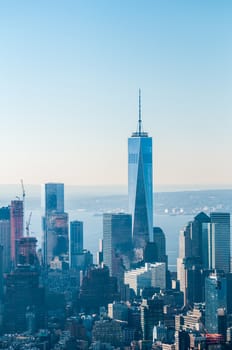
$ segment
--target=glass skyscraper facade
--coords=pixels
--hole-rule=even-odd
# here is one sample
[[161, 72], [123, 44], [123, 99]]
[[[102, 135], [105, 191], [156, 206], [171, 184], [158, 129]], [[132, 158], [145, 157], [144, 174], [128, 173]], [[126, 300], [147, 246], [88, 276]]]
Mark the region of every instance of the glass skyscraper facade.
[[69, 248], [68, 243], [68, 214], [64, 212], [64, 183], [46, 183], [44, 186], [43, 198], [44, 214], [43, 220], [44, 242], [44, 257], [45, 265], [49, 265], [50, 262], [56, 257], [60, 257], [68, 255]]
[[203, 259], [203, 267], [211, 269], [222, 270], [226, 273], [230, 272], [230, 255], [231, 257], [230, 246], [231, 242], [230, 237], [230, 213], [216, 212], [210, 213], [210, 223], [203, 223], [202, 238], [202, 243], [204, 248], [202, 257]]
[[77, 221], [71, 221], [70, 224], [70, 228], [69, 247], [69, 253], [70, 265], [73, 269], [74, 268], [78, 265], [77, 262], [78, 255], [79, 255], [83, 253], [83, 222], [79, 221], [75, 220]]
[[125, 267], [129, 267], [130, 258], [131, 250], [131, 235], [132, 229], [131, 215], [124, 213], [103, 213], [103, 256], [105, 265], [109, 268], [110, 275], [118, 277], [119, 271], [118, 260], [122, 261]]
[[205, 279], [205, 327], [209, 333], [219, 333], [219, 329], [218, 314], [219, 309], [226, 310], [227, 308], [227, 284], [226, 277], [216, 273], [209, 275], [209, 277]]
[[44, 200], [45, 208], [45, 215], [46, 215], [50, 212], [54, 211], [62, 213], [64, 212], [64, 184], [62, 183], [47, 183], [43, 186], [45, 186], [44, 192], [45, 196], [45, 202]]
[[211, 244], [212, 264], [212, 268], [219, 270], [222, 270], [227, 273], [230, 272], [230, 213], [216, 212], [210, 213], [211, 225], [211, 235], [212, 239]]
[[144, 249], [147, 242], [153, 240], [153, 186], [152, 163], [152, 138], [147, 135], [149, 134], [141, 130], [141, 116], [140, 97], [139, 99], [139, 124], [138, 131], [133, 133], [131, 137], [128, 140], [128, 184], [129, 206], [129, 211], [132, 215], [132, 232], [134, 247]]

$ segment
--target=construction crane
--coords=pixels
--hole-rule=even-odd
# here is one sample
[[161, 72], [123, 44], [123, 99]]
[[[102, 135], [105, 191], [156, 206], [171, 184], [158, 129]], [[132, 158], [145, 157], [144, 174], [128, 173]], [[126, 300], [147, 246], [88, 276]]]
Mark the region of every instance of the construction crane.
[[23, 207], [23, 234], [24, 236], [25, 221], [24, 222], [25, 208], [25, 197], [26, 195], [24, 186], [23, 179], [20, 180], [21, 183], [22, 191]]
[[23, 181], [21, 178], [20, 182], [21, 182], [22, 191], [23, 205], [24, 207], [25, 201], [25, 195], [26, 197], [25, 190]]
[[30, 212], [28, 220], [26, 223], [26, 232], [28, 238], [29, 236], [29, 229], [31, 222], [32, 212]]

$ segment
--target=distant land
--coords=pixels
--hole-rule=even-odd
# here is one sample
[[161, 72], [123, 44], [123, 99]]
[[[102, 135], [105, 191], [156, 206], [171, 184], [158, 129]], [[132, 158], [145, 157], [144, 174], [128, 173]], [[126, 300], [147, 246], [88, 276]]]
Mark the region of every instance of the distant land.
[[[156, 191], [154, 195], [154, 226], [159, 226], [165, 231], [166, 239], [167, 253], [169, 257], [169, 268], [175, 272], [176, 267], [176, 260], [178, 253], [179, 232], [196, 214], [203, 211], [208, 214], [213, 211], [222, 211], [232, 213], [232, 189], [195, 189], [192, 190]], [[118, 212], [122, 211], [127, 212], [128, 206], [127, 190], [126, 186], [65, 186], [65, 211], [68, 212], [70, 220], [80, 220], [84, 222], [84, 247], [92, 251], [95, 257], [97, 252], [99, 239], [102, 238], [102, 214], [105, 212]], [[42, 243], [41, 217], [43, 213], [41, 202], [41, 185], [29, 185], [25, 184], [26, 196], [26, 204], [25, 219], [26, 221], [32, 211], [31, 228], [31, 234], [37, 237], [39, 248]], [[4, 206], [9, 205], [11, 200], [17, 196], [21, 196], [21, 186], [20, 185], [0, 185], [0, 206]]]
[[[156, 188], [154, 195], [154, 214], [181, 215], [185, 214], [189, 215], [204, 211], [207, 213], [218, 210], [232, 212], [232, 187], [227, 189], [223, 188], [213, 189], [200, 188], [192, 185], [192, 189], [185, 189], [184, 185], [182, 189], [170, 185], [165, 187], [163, 191], [161, 186]], [[127, 211], [127, 186], [67, 186], [65, 188], [65, 196], [66, 210], [80, 208], [88, 207], [88, 210], [98, 211], [111, 210], [115, 211], [117, 209]], [[29, 185], [25, 184], [26, 196], [26, 208], [35, 209], [39, 209], [41, 206], [43, 192], [42, 185]], [[10, 185], [0, 185], [0, 205], [5, 205], [9, 204], [11, 200], [16, 198], [16, 196], [21, 197], [22, 191], [20, 183]]]

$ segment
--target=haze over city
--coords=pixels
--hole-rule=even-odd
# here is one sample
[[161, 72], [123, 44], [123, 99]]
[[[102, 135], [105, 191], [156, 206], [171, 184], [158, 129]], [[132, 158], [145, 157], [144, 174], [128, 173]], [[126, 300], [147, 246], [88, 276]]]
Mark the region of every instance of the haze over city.
[[232, 147], [231, 134], [231, 105], [232, 79], [231, 60], [232, 56], [231, 39], [232, 28], [231, 19], [232, 5], [230, 1], [104, 1], [27, 1], [8, 0], [0, 2], [0, 40], [1, 46], [0, 75], [1, 161], [0, 184], [18, 183], [21, 177], [25, 183], [38, 184], [50, 181], [59, 181], [69, 185], [127, 185], [127, 139], [137, 127], [138, 111], [138, 89], [142, 88], [142, 115], [144, 128], [153, 138], [153, 161], [155, 186], [182, 185], [217, 187], [231, 186], [232, 168], [230, 160]]

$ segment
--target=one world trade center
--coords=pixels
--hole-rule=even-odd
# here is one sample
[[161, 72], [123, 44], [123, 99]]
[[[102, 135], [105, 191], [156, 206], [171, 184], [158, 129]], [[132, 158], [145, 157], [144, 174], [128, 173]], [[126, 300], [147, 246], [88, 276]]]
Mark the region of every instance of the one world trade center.
[[132, 135], [128, 140], [128, 184], [129, 206], [129, 211], [132, 215], [132, 231], [134, 248], [136, 249], [141, 259], [143, 256], [143, 251], [148, 241], [153, 241], [152, 233], [153, 227], [153, 186], [152, 163], [152, 138], [148, 136], [148, 133], [143, 131], [142, 127], [141, 112], [141, 93], [139, 89], [139, 115], [137, 131], [132, 133]]

